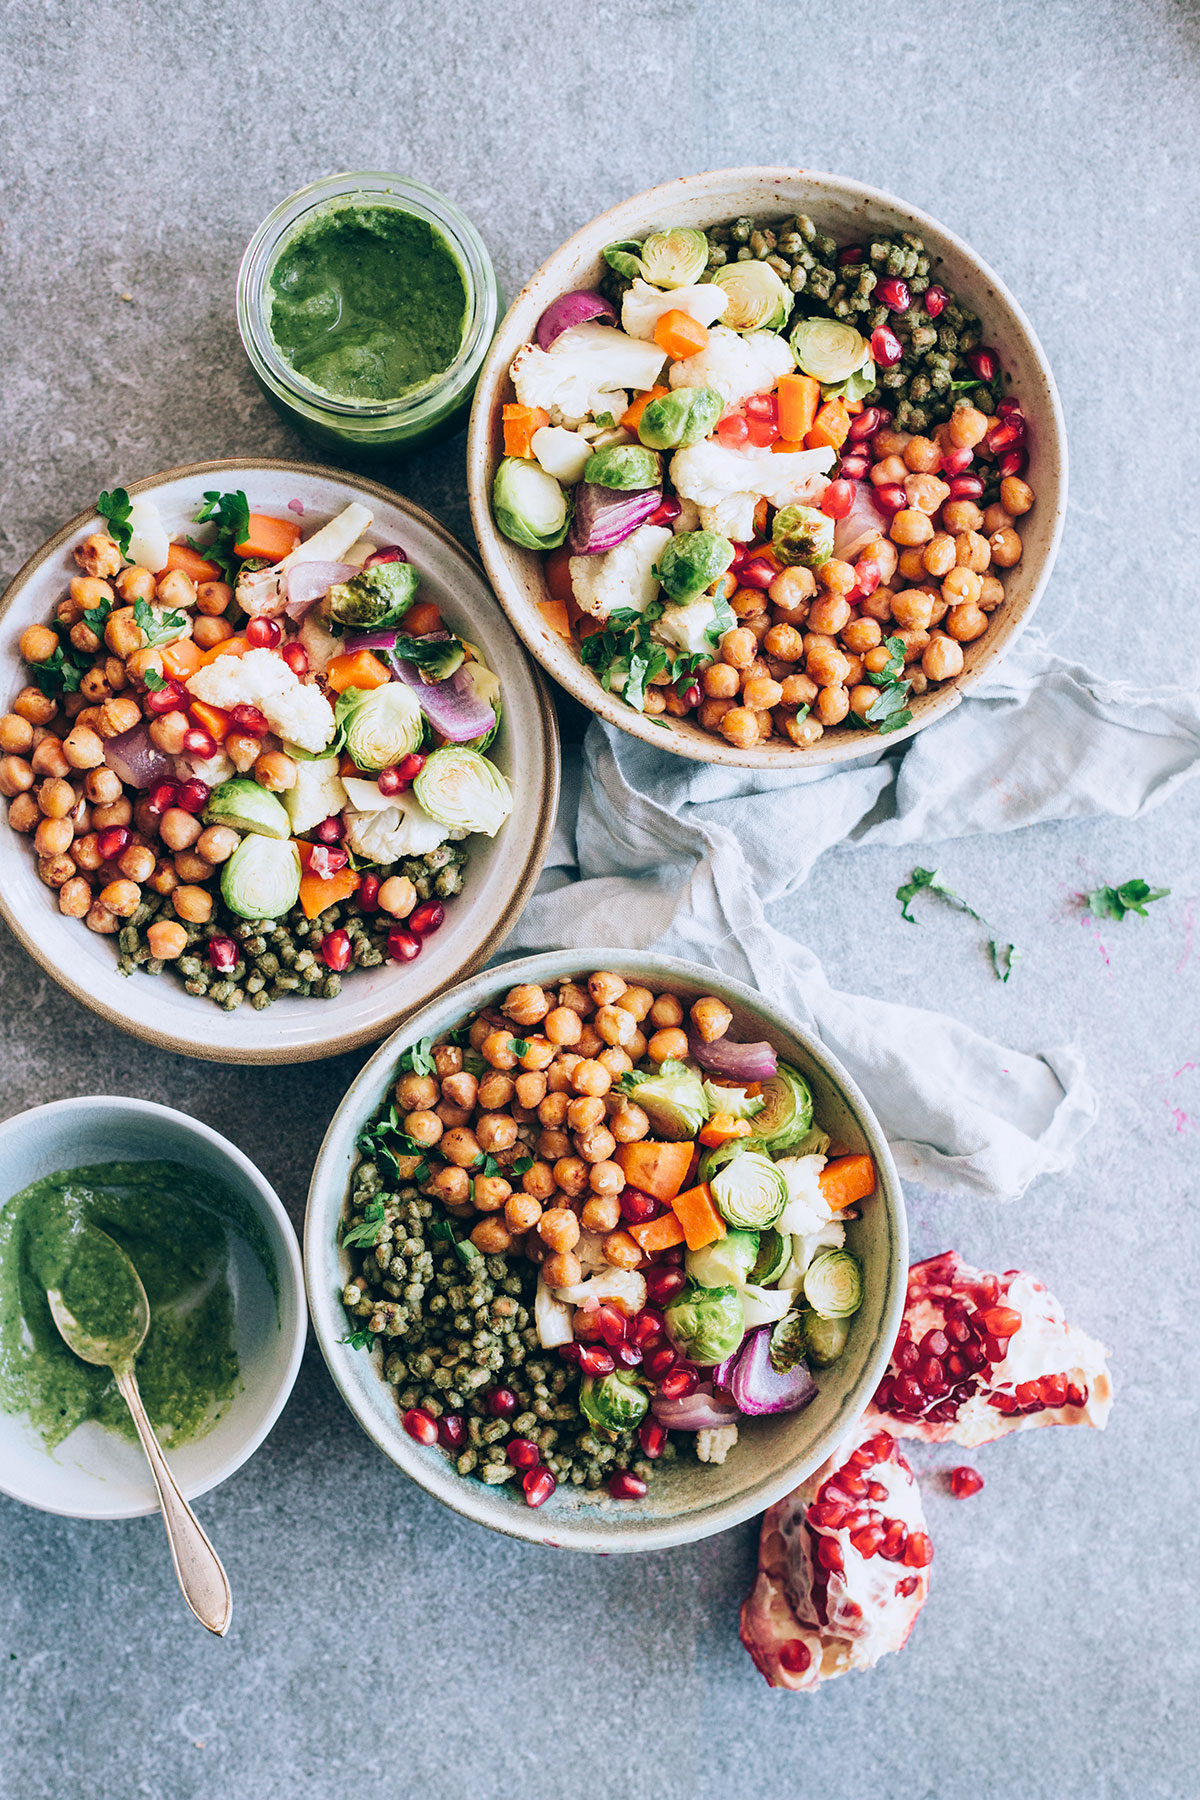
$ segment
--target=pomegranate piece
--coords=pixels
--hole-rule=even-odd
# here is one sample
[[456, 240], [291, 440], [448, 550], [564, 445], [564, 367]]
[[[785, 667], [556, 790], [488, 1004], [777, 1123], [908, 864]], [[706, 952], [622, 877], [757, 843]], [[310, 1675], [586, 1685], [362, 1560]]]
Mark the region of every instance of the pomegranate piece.
[[910, 309], [912, 303], [910, 289], [904, 280], [894, 277], [889, 277], [877, 282], [873, 297], [894, 312], [905, 313]]
[[320, 953], [324, 962], [329, 969], [336, 972], [344, 971], [352, 960], [353, 946], [349, 935], [345, 930], [337, 929], [324, 937], [320, 945]]
[[460, 1450], [467, 1438], [467, 1432], [465, 1420], [461, 1414], [451, 1413], [442, 1416], [437, 1423], [438, 1442], [448, 1450], [455, 1451]]
[[506, 1447], [506, 1455], [513, 1468], [523, 1471], [535, 1468], [540, 1460], [540, 1450], [536, 1442], [526, 1438], [516, 1438], [511, 1440]]
[[779, 572], [778, 568], [764, 558], [750, 558], [741, 565], [738, 571], [738, 580], [742, 586], [763, 590], [768, 588]]
[[746, 442], [749, 434], [749, 426], [746, 417], [741, 414], [733, 413], [721, 419], [716, 428], [716, 435], [722, 444], [730, 448], [739, 448]]
[[940, 286], [932, 285], [926, 290], [923, 300], [924, 309], [930, 318], [937, 318], [945, 308], [948, 302], [948, 295]]
[[953, 1496], [960, 1499], [972, 1496], [984, 1488], [984, 1480], [977, 1470], [968, 1465], [961, 1465], [950, 1470], [948, 1478], [949, 1487]]
[[849, 479], [840, 479], [829, 482], [819, 503], [820, 510], [828, 517], [837, 520], [843, 519], [849, 514], [854, 502], [854, 489]]
[[879, 367], [890, 368], [900, 361], [903, 351], [900, 341], [887, 325], [881, 325], [871, 334], [870, 345], [873, 359]]
[[378, 895], [381, 884], [381, 878], [374, 874], [363, 875], [356, 897], [360, 909], [365, 913], [373, 913], [378, 911]]
[[238, 945], [235, 940], [222, 934], [209, 939], [207, 946], [207, 957], [212, 968], [219, 973], [230, 973], [234, 968], [238, 960]]
[[274, 649], [282, 642], [282, 629], [277, 621], [268, 617], [251, 617], [246, 626], [245, 631], [246, 642], [252, 647]]
[[101, 857], [106, 861], [114, 861], [132, 844], [132, 832], [125, 826], [114, 826], [102, 830], [97, 836], [97, 844]]
[[485, 1402], [490, 1413], [496, 1418], [510, 1418], [516, 1413], [518, 1406], [517, 1396], [510, 1388], [498, 1387], [489, 1392], [485, 1397]]
[[680, 501], [674, 496], [669, 495], [664, 497], [659, 506], [646, 522], [655, 525], [661, 525], [670, 524], [680, 513], [682, 509]]
[[[849, 1670], [871, 1668], [884, 1654], [902, 1649], [928, 1593], [928, 1566], [932, 1553], [916, 1481], [890, 1432], [868, 1417], [842, 1447], [795, 1492], [768, 1510], [762, 1522], [757, 1580], [741, 1611], [741, 1640], [770, 1686], [808, 1692]], [[886, 1494], [876, 1510], [858, 1507], [848, 1497], [859, 1481]], [[894, 1548], [890, 1561], [884, 1553], [888, 1543]]]
[[895, 1435], [956, 1443], [971, 1448], [1016, 1430], [1054, 1424], [1085, 1424], [1104, 1429], [1113, 1395], [1105, 1347], [1065, 1320], [1062, 1307], [1038, 1279], [1024, 1271], [1010, 1269], [1000, 1276], [968, 1267], [954, 1251], [914, 1264], [909, 1273], [906, 1310], [892, 1358], [872, 1406]]
[[295, 641], [284, 646], [281, 652], [281, 656], [293, 673], [300, 677], [307, 673], [309, 668], [309, 661], [307, 653], [302, 645]]
[[444, 908], [440, 901], [430, 900], [419, 904], [408, 917], [409, 930], [419, 937], [423, 937], [437, 930], [444, 921], [445, 913]]
[[326, 845], [333, 845], [340, 844], [344, 835], [344, 826], [340, 815], [331, 815], [319, 823], [316, 827], [314, 833], [319, 842]]
[[423, 1445], [433, 1445], [437, 1440], [438, 1432], [437, 1423], [431, 1414], [423, 1408], [415, 1407], [405, 1412], [402, 1419], [403, 1427], [407, 1434]]
[[980, 380], [989, 384], [994, 381], [999, 371], [999, 357], [995, 350], [982, 346], [966, 352], [965, 359], [973, 374]]
[[411, 961], [419, 955], [422, 947], [420, 939], [398, 925], [390, 931], [387, 938], [387, 954], [389, 959], [399, 962]]
[[235, 705], [230, 710], [230, 722], [234, 729], [250, 736], [262, 737], [267, 735], [270, 728], [267, 718], [258, 707], [245, 703]]
[[210, 792], [210, 786], [198, 778], [194, 777], [179, 785], [172, 804], [194, 815], [201, 813], [207, 803]]
[[539, 1507], [547, 1501], [555, 1490], [557, 1483], [551, 1471], [542, 1464], [528, 1470], [523, 1477], [522, 1485], [527, 1503], [530, 1507]]
[[610, 1495], [615, 1499], [639, 1499], [645, 1497], [649, 1487], [646, 1481], [629, 1471], [619, 1469], [610, 1479], [608, 1485]]
[[666, 1443], [667, 1429], [656, 1420], [645, 1420], [639, 1430], [639, 1442], [644, 1455], [651, 1460], [656, 1460], [661, 1456]]

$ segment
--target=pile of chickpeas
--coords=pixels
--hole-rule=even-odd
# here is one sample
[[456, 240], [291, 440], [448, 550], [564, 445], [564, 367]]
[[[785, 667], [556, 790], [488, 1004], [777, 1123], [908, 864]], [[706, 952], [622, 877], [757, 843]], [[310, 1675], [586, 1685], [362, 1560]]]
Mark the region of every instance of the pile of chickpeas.
[[[615, 973], [599, 970], [582, 983], [566, 979], [555, 991], [525, 983], [510, 990], [499, 1007], [483, 1009], [469, 1024], [469, 1045], [487, 1067], [479, 1074], [468, 1071], [464, 1049], [445, 1042], [433, 1047], [434, 1075], [404, 1074], [394, 1090], [404, 1129], [432, 1167], [429, 1186], [455, 1216], [474, 1220], [470, 1240], [485, 1255], [524, 1249], [553, 1288], [570, 1287], [582, 1278], [582, 1264], [575, 1252], [583, 1232], [598, 1234], [604, 1259], [617, 1269], [634, 1270], [646, 1259], [622, 1223], [625, 1177], [615, 1157], [617, 1147], [651, 1136], [647, 1113], [617, 1087], [623, 1075], [647, 1059], [653, 1064], [688, 1055], [685, 1005], [677, 996], [626, 982]], [[705, 996], [690, 1006], [691, 1027], [708, 1042], [725, 1034], [733, 1016], [723, 1001]], [[500, 1173], [473, 1173], [488, 1156], [498, 1165]], [[420, 1161], [413, 1156], [401, 1172], [410, 1179]]]
[[[135, 728], [144, 717], [147, 674], [163, 675], [162, 651], [144, 646], [134, 609], [138, 600], [186, 613], [185, 632], [201, 650], [211, 649], [235, 633], [227, 615], [234, 598], [230, 585], [217, 580], [196, 583], [181, 569], [155, 575], [144, 567], [126, 564], [113, 538], [96, 532], [73, 551], [81, 572], [55, 610], [74, 650], [93, 659], [76, 692], [52, 696], [35, 684], [24, 687], [0, 722], [0, 791], [9, 801], [8, 822], [16, 831], [33, 836], [40, 879], [57, 893], [59, 909], [100, 934], [114, 935], [141, 905], [144, 887], [169, 898], [176, 919], [156, 918], [145, 934], [153, 957], [167, 961], [182, 955], [187, 943], [186, 926], [209, 922], [215, 899], [205, 885], [239, 845], [239, 833], [225, 825], [204, 826], [199, 816], [209, 791], [201, 781], [179, 784], [182, 802], [158, 810], [151, 794], [128, 795], [119, 776], [105, 764], [106, 742]], [[237, 768], [276, 793], [296, 785], [297, 765], [269, 735], [263, 718], [260, 731], [230, 731], [221, 746]], [[196, 727], [182, 708], [149, 715], [148, 736], [162, 754], [179, 757], [196, 741]], [[48, 626], [34, 624], [19, 636], [20, 655], [31, 666], [48, 663], [59, 649], [59, 636]], [[111, 609], [98, 635], [83, 616], [106, 601]]]
[[[887, 638], [900, 638], [910, 693], [919, 694], [962, 673], [965, 646], [983, 635], [1005, 595], [999, 572], [1017, 564], [1023, 550], [1015, 522], [1035, 504], [1031, 486], [1014, 474], [1000, 481], [998, 501], [982, 507], [983, 483], [978, 477], [942, 479], [937, 472], [947, 451], [974, 450], [1000, 422], [965, 404], [929, 437], [886, 428], [845, 450], [868, 450], [869, 479], [895, 506], [888, 530], [865, 545], [853, 564], [833, 557], [816, 569], [790, 566], [771, 576], [771, 563], [751, 549], [742, 569], [760, 580], [757, 586], [727, 574], [723, 587], [738, 623], [721, 638], [717, 658], [697, 676], [699, 694], [680, 698], [665, 686], [647, 688], [647, 713], [693, 714], [700, 725], [742, 749], [779, 736], [807, 749], [851, 714], [862, 720], [880, 697], [880, 688], [865, 678], [888, 667]], [[977, 497], [954, 497], [965, 486]]]

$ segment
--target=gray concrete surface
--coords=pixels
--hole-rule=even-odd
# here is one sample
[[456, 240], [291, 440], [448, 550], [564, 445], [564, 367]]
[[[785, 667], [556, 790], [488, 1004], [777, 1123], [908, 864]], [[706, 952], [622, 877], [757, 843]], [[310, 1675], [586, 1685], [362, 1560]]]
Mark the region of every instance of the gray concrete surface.
[[[849, 983], [951, 1009], [1022, 1047], [1078, 1038], [1104, 1102], [1076, 1170], [1000, 1213], [950, 1196], [909, 1195], [916, 1251], [955, 1245], [985, 1266], [1034, 1268], [1113, 1350], [1118, 1402], [1108, 1434], [1036, 1433], [978, 1453], [987, 1490], [966, 1505], [928, 1489], [937, 1552], [932, 1598], [904, 1655], [809, 1700], [768, 1693], [736, 1642], [736, 1608], [754, 1567], [753, 1529], [643, 1560], [572, 1560], [481, 1534], [411, 1488], [356, 1430], [311, 1347], [290, 1408], [259, 1456], [202, 1507], [239, 1596], [231, 1639], [208, 1642], [178, 1605], [158, 1524], [75, 1525], [0, 1502], [0, 1795], [5, 1800], [309, 1800], [656, 1794], [664, 1799], [961, 1800], [993, 1790], [1019, 1800], [1169, 1800], [1197, 1793], [1195, 1553], [1196, 1153], [1200, 1138], [1199, 788], [1144, 821], [1050, 828], [940, 848], [947, 876], [1028, 951], [1010, 988], [993, 982], [971, 922], [929, 907], [919, 932], [901, 923], [891, 894], [917, 857], [888, 851], [829, 855], [784, 917]], [[481, 226], [508, 292], [570, 230], [624, 195], [680, 172], [761, 160], [840, 170], [906, 194], [969, 238], [1021, 295], [1057, 369], [1071, 431], [1074, 481], [1066, 541], [1040, 620], [1052, 640], [1098, 667], [1148, 680], [1195, 680], [1194, 250], [1200, 14], [1170, 0], [914, 4], [652, 0], [323, 7], [304, 0], [183, 6], [12, 0], [4, 15], [2, 292], [6, 303], [0, 563], [7, 573], [103, 485], [199, 457], [304, 452], [254, 390], [233, 328], [233, 280], [245, 239], [276, 200], [316, 174], [353, 166], [404, 169], [453, 195]], [[81, 1012], [5, 937], [0, 947], [5, 1113], [50, 1097], [108, 1089], [184, 1105], [253, 1151], [299, 1220], [311, 1156], [357, 1059], [255, 1074], [157, 1055]], [[391, 471], [395, 482], [468, 538], [460, 440]], [[1151, 918], [1102, 928], [1079, 916], [1077, 890], [1138, 875], [1173, 889]]]

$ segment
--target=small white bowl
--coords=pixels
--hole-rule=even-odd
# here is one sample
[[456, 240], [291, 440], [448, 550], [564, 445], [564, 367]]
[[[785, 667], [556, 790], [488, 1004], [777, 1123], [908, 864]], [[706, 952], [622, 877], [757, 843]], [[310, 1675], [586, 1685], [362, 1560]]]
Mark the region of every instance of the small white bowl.
[[[484, 565], [502, 606], [532, 654], [569, 693], [603, 720], [658, 748], [702, 762], [780, 770], [843, 763], [894, 745], [953, 709], [1022, 632], [1047, 584], [1057, 551], [1067, 503], [1067, 447], [1065, 422], [1048, 360], [1025, 313], [997, 274], [958, 235], [898, 197], [840, 176], [796, 168], [750, 167], [697, 173], [633, 196], [587, 224], [550, 256], [526, 283], [501, 323], [475, 389], [467, 451], [467, 474], [472, 520]], [[997, 346], [1029, 424], [1029, 478], [1037, 503], [1021, 524], [1023, 560], [1005, 575], [1006, 600], [984, 636], [966, 647], [963, 675], [912, 699], [913, 723], [887, 738], [842, 726], [826, 731], [816, 746], [804, 752], [778, 739], [752, 749], [740, 749], [689, 719], [651, 718], [629, 708], [580, 662], [578, 649], [549, 628], [537, 604], [549, 598], [541, 555], [513, 544], [495, 527], [491, 507], [492, 479], [502, 451], [502, 405], [513, 397], [508, 370], [520, 345], [532, 339], [539, 316], [554, 299], [577, 288], [594, 286], [604, 269], [603, 246], [671, 225], [705, 228], [743, 215], [766, 221], [804, 212], [842, 242], [862, 241], [869, 232], [912, 232], [922, 236], [941, 280], [981, 316], [986, 341]]]
[[[413, 1015], [364, 1067], [336, 1111], [314, 1166], [304, 1229], [305, 1273], [314, 1331], [335, 1383], [357, 1420], [382, 1451], [420, 1486], [467, 1518], [526, 1541], [588, 1552], [634, 1552], [691, 1542], [736, 1525], [780, 1499], [818, 1466], [854, 1427], [883, 1375], [903, 1312], [907, 1266], [907, 1230], [902, 1189], [882, 1130], [852, 1079], [825, 1047], [749, 988], [694, 964], [649, 953], [609, 949], [587, 954], [557, 952], [517, 960], [479, 973]], [[688, 1453], [660, 1467], [643, 1501], [619, 1502], [600, 1492], [561, 1487], [541, 1509], [530, 1509], [510, 1483], [496, 1488], [459, 1474], [442, 1449], [420, 1447], [403, 1429], [395, 1391], [381, 1374], [380, 1353], [352, 1350], [342, 1341], [349, 1331], [340, 1296], [354, 1269], [337, 1236], [357, 1155], [356, 1138], [394, 1083], [399, 1053], [422, 1036], [437, 1035], [522, 982], [552, 984], [603, 968], [690, 999], [709, 994], [723, 998], [735, 1013], [730, 1035], [743, 1042], [766, 1038], [805, 1076], [813, 1091], [816, 1118], [838, 1142], [873, 1155], [878, 1173], [876, 1193], [847, 1231], [847, 1241], [863, 1262], [865, 1295], [842, 1358], [819, 1376], [819, 1395], [800, 1413], [739, 1421], [739, 1440], [723, 1465], [701, 1465]]]
[[[249, 1247], [232, 1233], [239, 1390], [208, 1435], [169, 1451], [169, 1462], [185, 1496], [192, 1500], [220, 1484], [246, 1461], [266, 1438], [286, 1403], [299, 1369], [307, 1331], [301, 1259], [293, 1228], [273, 1187], [238, 1148], [207, 1125], [163, 1105], [126, 1097], [98, 1096], [55, 1100], [0, 1123], [0, 1210], [31, 1183], [61, 1170], [106, 1162], [171, 1160], [227, 1185], [249, 1206], [261, 1226], [277, 1272], [278, 1296]], [[154, 1513], [159, 1507], [149, 1468], [139, 1447], [88, 1421], [51, 1451], [24, 1418], [0, 1412], [0, 1491], [38, 1509], [74, 1518], [121, 1519]]]
[[[447, 921], [414, 962], [353, 970], [335, 999], [284, 997], [260, 1012], [245, 1004], [230, 1014], [204, 998], [189, 995], [176, 975], [119, 974], [114, 943], [58, 912], [55, 894], [39, 881], [31, 840], [12, 832], [0, 817], [0, 912], [18, 939], [60, 986], [115, 1025], [164, 1049], [222, 1062], [289, 1063], [340, 1054], [386, 1035], [402, 1015], [492, 956], [508, 933], [536, 884], [553, 828], [561, 769], [557, 724], [545, 682], [523, 652], [476, 563], [430, 514], [377, 483], [305, 463], [226, 460], [189, 466], [129, 484], [129, 493], [154, 496], [170, 536], [187, 530], [207, 488], [244, 489], [255, 509], [286, 516], [290, 500], [303, 503], [305, 525], [321, 524], [354, 500], [373, 511], [372, 538], [402, 544], [421, 576], [421, 594], [437, 603], [450, 625], [477, 643], [501, 683], [505, 710], [493, 755], [513, 788], [514, 811], [495, 839], [472, 839], [465, 886], [447, 910]], [[76, 569], [72, 547], [104, 523], [90, 511], [69, 522], [23, 566], [0, 603], [0, 710], [5, 710], [29, 677], [17, 650], [25, 626], [48, 620]]]

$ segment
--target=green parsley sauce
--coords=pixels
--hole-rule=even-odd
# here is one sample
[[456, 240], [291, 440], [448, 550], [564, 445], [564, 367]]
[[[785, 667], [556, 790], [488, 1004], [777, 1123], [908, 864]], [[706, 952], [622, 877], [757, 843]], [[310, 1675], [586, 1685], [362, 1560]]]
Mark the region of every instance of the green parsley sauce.
[[266, 310], [269, 333], [279, 355], [306, 384], [339, 401], [377, 404], [397, 400], [431, 383], [452, 365], [462, 346], [470, 308], [466, 273], [446, 237], [429, 222], [397, 206], [360, 203], [323, 207], [307, 216], [279, 250], [269, 273]]
[[112, 1239], [131, 1259], [150, 1301], [150, 1328], [135, 1365], [143, 1401], [164, 1444], [174, 1445], [205, 1435], [239, 1388], [234, 1291], [234, 1236], [246, 1243], [278, 1297], [278, 1274], [259, 1221], [234, 1192], [173, 1162], [107, 1163], [46, 1176], [12, 1198], [0, 1213], [0, 1407], [27, 1416], [51, 1449], [88, 1419], [133, 1440], [137, 1433], [108, 1369], [81, 1362], [66, 1346], [51, 1317], [45, 1290], [55, 1287], [82, 1328], [95, 1338], [127, 1338], [136, 1315], [136, 1297], [122, 1258], [112, 1253]]

